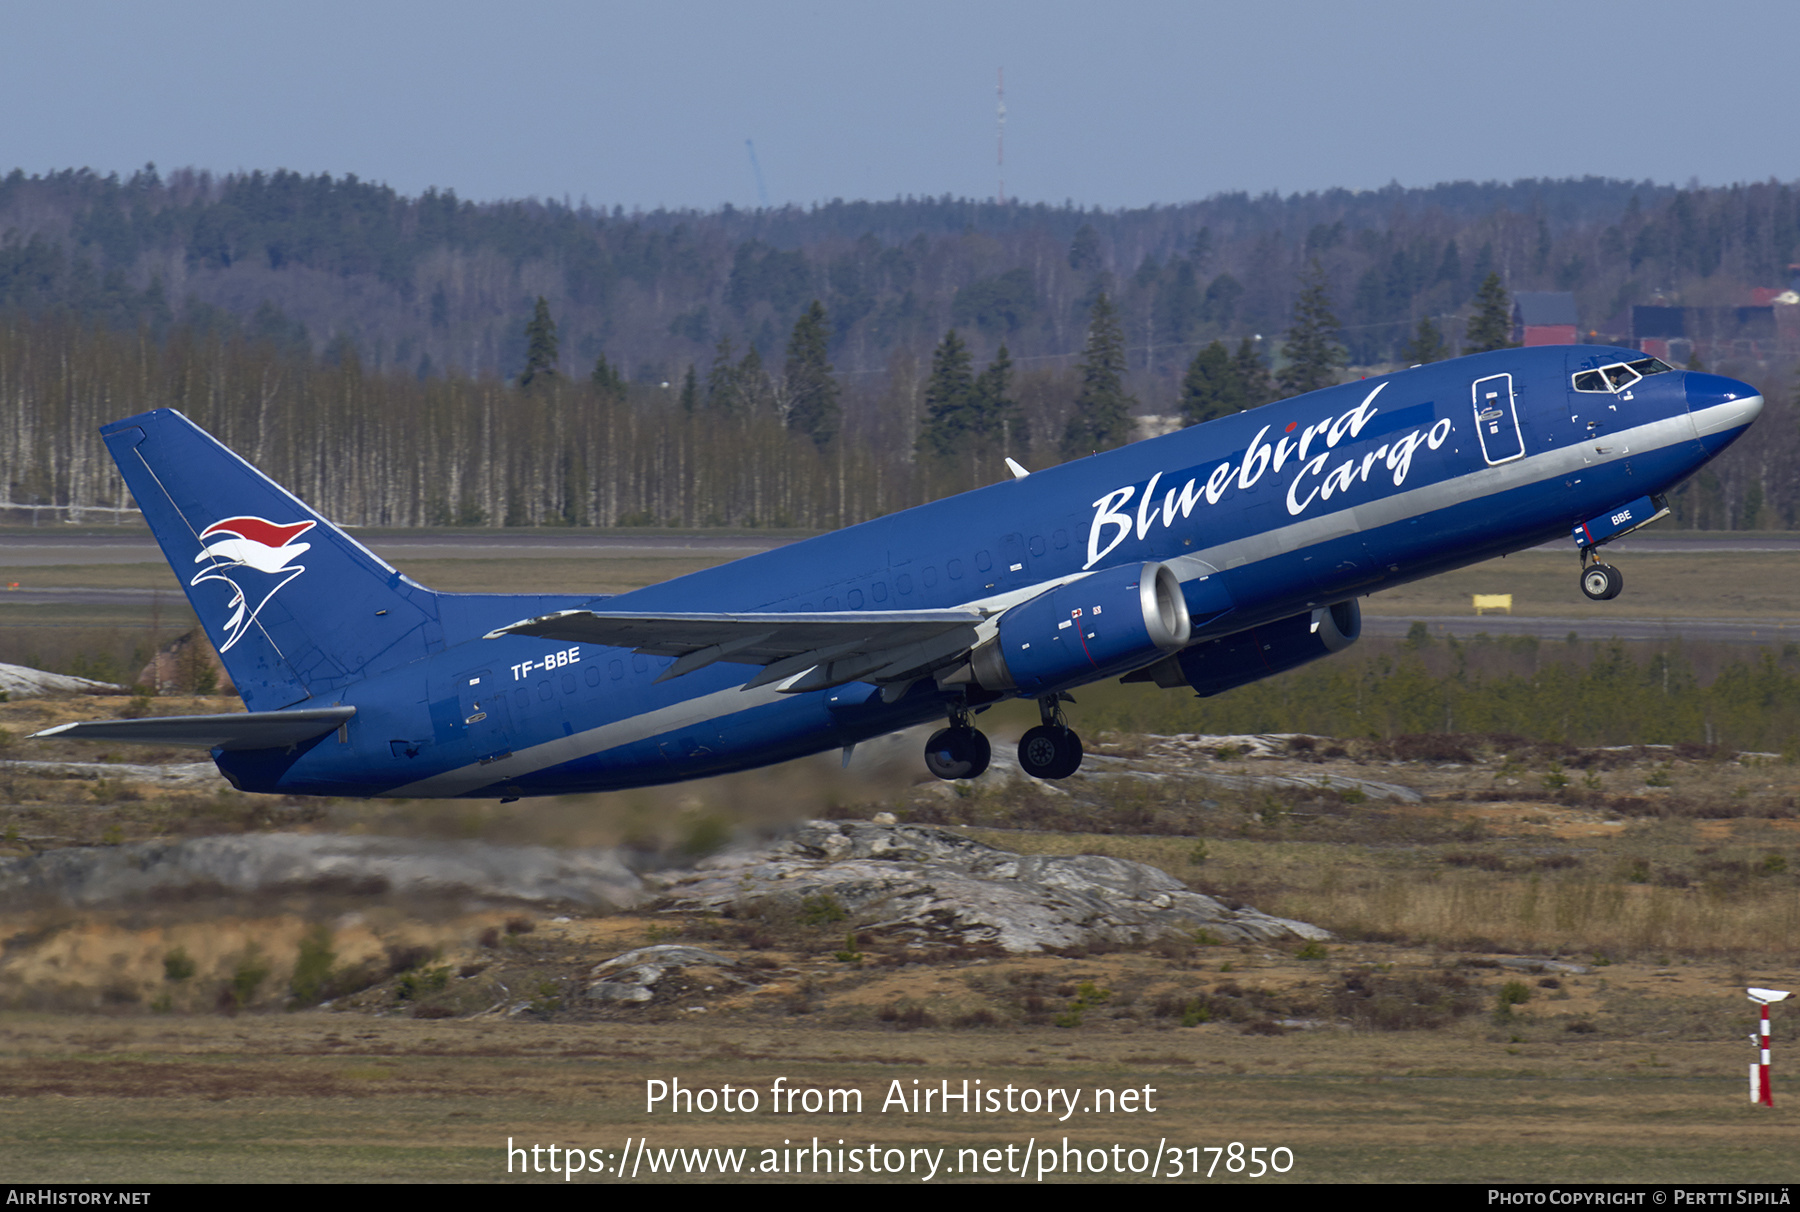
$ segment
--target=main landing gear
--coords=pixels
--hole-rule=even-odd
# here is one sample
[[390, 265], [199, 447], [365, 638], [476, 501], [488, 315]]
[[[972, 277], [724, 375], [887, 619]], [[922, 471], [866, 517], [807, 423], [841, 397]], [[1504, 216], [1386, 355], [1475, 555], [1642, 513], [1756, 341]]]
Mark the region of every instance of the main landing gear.
[[1613, 566], [1599, 561], [1595, 547], [1583, 547], [1580, 554], [1583, 566], [1580, 577], [1581, 590], [1588, 599], [1596, 601], [1610, 600], [1619, 596], [1623, 586], [1622, 574]]
[[927, 767], [934, 776], [947, 780], [970, 779], [977, 777], [987, 769], [991, 758], [991, 745], [985, 734], [973, 727], [967, 706], [959, 704], [950, 711], [950, 726], [934, 733], [927, 741], [924, 754]]
[[[1018, 747], [1020, 765], [1027, 774], [1040, 779], [1062, 779], [1076, 773], [1083, 759], [1083, 749], [1079, 736], [1065, 724], [1060, 705], [1068, 696], [1046, 695], [1038, 699], [1042, 723], [1026, 732]], [[924, 758], [930, 773], [944, 780], [972, 779], [985, 772], [991, 761], [991, 745], [986, 735], [974, 727], [966, 706], [960, 705], [951, 709], [949, 726], [934, 733], [926, 743]]]
[[1046, 695], [1038, 699], [1042, 724], [1027, 731], [1019, 743], [1019, 759], [1021, 767], [1027, 774], [1040, 779], [1060, 779], [1068, 777], [1077, 771], [1083, 758], [1083, 748], [1079, 737], [1064, 721], [1060, 705], [1062, 696]]

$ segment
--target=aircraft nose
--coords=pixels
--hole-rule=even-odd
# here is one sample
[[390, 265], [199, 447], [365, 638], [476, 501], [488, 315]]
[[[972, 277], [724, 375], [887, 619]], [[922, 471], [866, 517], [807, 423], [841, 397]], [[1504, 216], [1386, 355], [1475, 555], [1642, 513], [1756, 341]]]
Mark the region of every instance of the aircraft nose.
[[1731, 443], [1761, 414], [1765, 400], [1757, 389], [1746, 383], [1721, 376], [1695, 372], [1686, 372], [1685, 387], [1690, 415], [1698, 438], [1711, 451], [1716, 451]]

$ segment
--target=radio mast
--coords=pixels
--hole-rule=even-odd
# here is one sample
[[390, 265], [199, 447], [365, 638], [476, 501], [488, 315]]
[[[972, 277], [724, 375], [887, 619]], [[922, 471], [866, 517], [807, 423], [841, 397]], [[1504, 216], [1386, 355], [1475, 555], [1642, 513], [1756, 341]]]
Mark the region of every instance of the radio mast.
[[1006, 108], [1004, 102], [1004, 81], [1003, 68], [997, 69], [997, 169], [999, 178], [998, 183], [997, 202], [1004, 206], [1006, 199], [1004, 189], [1004, 129], [1006, 117]]

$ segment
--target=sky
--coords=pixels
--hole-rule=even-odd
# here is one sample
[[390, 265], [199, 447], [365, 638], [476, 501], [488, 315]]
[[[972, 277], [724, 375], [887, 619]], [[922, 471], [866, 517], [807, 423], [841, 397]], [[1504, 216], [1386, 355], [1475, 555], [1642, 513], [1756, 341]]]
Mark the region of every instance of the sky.
[[[659, 0], [655, 3], [326, 0], [291, 2], [0, 0], [0, 169], [130, 171], [140, 167], [352, 173], [412, 195], [432, 186], [478, 200], [544, 196], [625, 208], [757, 206], [750, 139], [772, 204], [925, 196], [994, 197], [1113, 208], [1189, 202], [1216, 194], [1595, 175], [1680, 184], [1800, 178], [1800, 106], [1793, 101], [1800, 8], [1793, 0], [1554, 0], [1478, 4], [1294, 0], [1057, 2]], [[996, 73], [1005, 69], [1005, 164], [996, 164]]]

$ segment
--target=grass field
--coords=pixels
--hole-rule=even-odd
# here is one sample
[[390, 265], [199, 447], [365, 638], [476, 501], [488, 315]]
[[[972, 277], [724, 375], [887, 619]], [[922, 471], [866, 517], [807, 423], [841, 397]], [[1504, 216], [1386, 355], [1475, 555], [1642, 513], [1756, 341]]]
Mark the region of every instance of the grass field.
[[[0, 1070], [10, 1095], [0, 1102], [0, 1164], [14, 1181], [507, 1182], [507, 1142], [619, 1153], [641, 1138], [653, 1149], [749, 1149], [751, 1166], [785, 1144], [949, 1150], [936, 1182], [979, 1180], [954, 1173], [960, 1149], [1027, 1149], [1053, 1148], [1145, 1150], [1286, 1146], [1293, 1169], [1260, 1182], [1789, 1182], [1794, 1176], [1795, 1103], [1755, 1109], [1746, 1100], [1740, 1046], [1678, 1042], [1509, 1042], [1480, 1031], [1394, 1037], [1345, 1034], [1251, 1038], [1214, 1026], [1098, 1036], [1054, 1031], [920, 1031], [886, 1035], [806, 1025], [596, 1025], [372, 1019], [312, 1012], [235, 1020], [82, 1020], [15, 1014], [0, 1022]], [[967, 1078], [995, 1087], [1080, 1089], [1152, 1089], [1153, 1112], [963, 1115], [879, 1110], [889, 1091]], [[758, 1114], [646, 1114], [647, 1082], [677, 1079], [691, 1087], [757, 1089]], [[778, 1077], [789, 1086], [861, 1091], [863, 1114], [769, 1114], [769, 1090]], [[859, 1175], [773, 1174], [763, 1181], [855, 1181]], [[1129, 1175], [1053, 1174], [1048, 1181], [1130, 1181]], [[642, 1163], [637, 1181], [671, 1181]], [[1218, 1166], [1213, 1181], [1250, 1181]], [[630, 1181], [629, 1175], [578, 1176], [583, 1181]], [[564, 1181], [514, 1172], [510, 1181]]]

